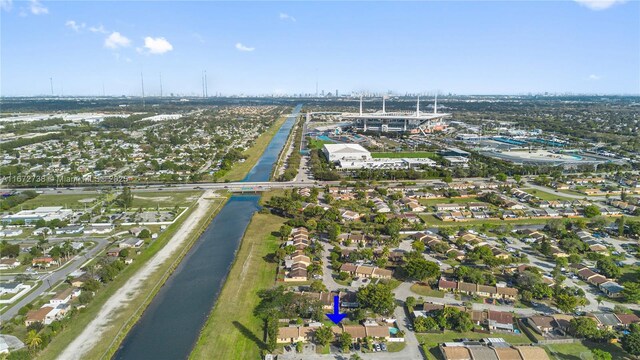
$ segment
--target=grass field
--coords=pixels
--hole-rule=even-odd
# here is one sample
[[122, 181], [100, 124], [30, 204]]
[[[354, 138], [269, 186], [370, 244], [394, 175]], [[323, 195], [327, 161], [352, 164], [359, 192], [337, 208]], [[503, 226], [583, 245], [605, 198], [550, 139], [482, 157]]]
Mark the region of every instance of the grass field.
[[421, 296], [435, 297], [440, 298], [444, 298], [444, 294], [445, 294], [443, 291], [435, 290], [428, 286], [417, 284], [413, 284], [410, 288], [411, 291]]
[[62, 206], [66, 208], [82, 209], [86, 206], [89, 207], [95, 204], [95, 201], [105, 195], [93, 192], [84, 192], [81, 194], [42, 194], [19, 205], [11, 209], [13, 211], [32, 209], [39, 207], [50, 206]]
[[276, 264], [265, 261], [264, 257], [273, 252], [278, 248], [279, 239], [270, 234], [278, 230], [284, 220], [274, 215], [255, 213], [246, 231], [234, 263], [219, 298], [202, 331], [196, 346], [190, 356], [191, 359], [209, 359], [215, 353], [215, 358], [224, 359], [260, 359], [260, 350], [265, 346], [263, 340], [263, 321], [253, 316], [253, 310], [259, 301], [256, 291], [272, 286], [275, 276]]
[[282, 116], [264, 133], [257, 138], [252, 147], [244, 151], [243, 154], [247, 159], [243, 162], [238, 162], [219, 180], [224, 181], [239, 181], [243, 179], [255, 165], [273, 138], [287, 118], [287, 116]]
[[549, 354], [556, 359], [561, 360], [573, 360], [577, 359], [588, 360], [594, 359], [591, 353], [591, 349], [601, 349], [611, 354], [614, 360], [632, 359], [629, 355], [621, 349], [621, 347], [615, 344], [582, 342], [584, 343], [562, 344], [557, 344], [544, 346]]
[[534, 189], [526, 188], [524, 189], [522, 189], [522, 190], [539, 198], [543, 200], [549, 200], [547, 201], [558, 200], [574, 200], [574, 199], [567, 197], [563, 196], [560, 194], [554, 194]]
[[331, 141], [314, 139], [310, 139], [307, 145], [307, 148], [312, 149], [321, 149], [324, 144], [333, 144], [336, 142]]
[[167, 189], [168, 190], [149, 192], [140, 192], [132, 191], [133, 199], [132, 208], [154, 208], [157, 206], [161, 208], [171, 207], [172, 208], [177, 205], [181, 207], [183, 206], [187, 206], [195, 201], [202, 193], [202, 191], [174, 191]]
[[[83, 331], [87, 324], [94, 319], [106, 301], [126, 283], [129, 279], [135, 273], [164, 246], [180, 227], [184, 221], [194, 210], [196, 206], [192, 206], [188, 213], [173, 224], [137, 258], [132, 264], [128, 266], [111, 282], [107, 284], [99, 290], [94, 298], [67, 326], [61, 333], [54, 337], [51, 343], [39, 354], [38, 359], [57, 359], [59, 355], [66, 347], [72, 341]], [[144, 283], [144, 289], [135, 297], [131, 299], [127, 306], [120, 310], [117, 317], [111, 320], [114, 326], [109, 327], [102, 335], [105, 341], [99, 342], [91, 351], [83, 356], [84, 359], [101, 359], [107, 351], [116, 349], [110, 348], [112, 341], [106, 341], [114, 339], [118, 334], [121, 326], [131, 320], [141, 315], [135, 311], [152, 299], [147, 297], [153, 289], [158, 290], [157, 284], [166, 280], [167, 271], [173, 265], [176, 258], [172, 257], [156, 270]], [[210, 210], [220, 209], [227, 198], [222, 196], [219, 200], [212, 202]], [[193, 240], [197, 239], [199, 232], [194, 232], [191, 239], [185, 242], [183, 247], [177, 251], [181, 251], [191, 246]], [[205, 217], [195, 231], [203, 230], [210, 221], [211, 217]], [[124, 336], [126, 333], [120, 333], [120, 337]]]
[[439, 157], [433, 152], [378, 152], [374, 153], [370, 153], [373, 158], [429, 158], [434, 159]]

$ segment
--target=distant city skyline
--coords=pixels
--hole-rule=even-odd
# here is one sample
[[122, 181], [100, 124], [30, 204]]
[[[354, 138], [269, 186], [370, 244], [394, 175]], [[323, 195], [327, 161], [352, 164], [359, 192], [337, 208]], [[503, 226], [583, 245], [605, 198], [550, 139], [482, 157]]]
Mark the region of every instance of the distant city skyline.
[[[382, 94], [391, 91], [401, 95], [406, 93], [505, 94], [552, 93], [640, 95], [640, 2], [613, 0], [430, 2], [276, 2], [128, 2], [20, 1], [0, 0], [1, 33], [0, 96], [41, 96], [142, 95], [140, 74], [144, 76], [145, 96], [165, 95], [198, 96], [205, 90], [209, 95], [332, 94], [337, 90], [343, 95], [366, 92]], [[203, 84], [204, 70], [208, 81]]]

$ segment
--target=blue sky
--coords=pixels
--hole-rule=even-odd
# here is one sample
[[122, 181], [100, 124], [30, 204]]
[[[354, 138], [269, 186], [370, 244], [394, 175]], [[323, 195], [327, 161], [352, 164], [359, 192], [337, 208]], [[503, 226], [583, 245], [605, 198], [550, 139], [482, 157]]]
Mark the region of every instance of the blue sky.
[[104, 86], [108, 95], [140, 95], [140, 72], [144, 73], [146, 94], [159, 95], [160, 72], [165, 94], [201, 94], [201, 72], [207, 70], [209, 94], [315, 93], [316, 76], [321, 90], [345, 94], [355, 91], [434, 92], [469, 94], [511, 94], [535, 92], [612, 93], [640, 94], [640, 3], [636, 1], [602, 0], [557, 1], [353, 2], [282, 2], [72, 1], [0, 1], [1, 94], [5, 96], [50, 94], [49, 77], [53, 78], [55, 95], [100, 95]]

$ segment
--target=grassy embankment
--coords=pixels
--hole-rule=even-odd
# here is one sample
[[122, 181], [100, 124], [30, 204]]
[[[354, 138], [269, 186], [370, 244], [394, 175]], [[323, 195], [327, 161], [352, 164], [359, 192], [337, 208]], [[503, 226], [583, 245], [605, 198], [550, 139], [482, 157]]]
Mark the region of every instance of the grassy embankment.
[[219, 180], [223, 181], [239, 181], [245, 178], [248, 173], [255, 165], [264, 152], [270, 142], [287, 118], [287, 115], [283, 115], [264, 133], [259, 136], [255, 141], [253, 146], [243, 152], [243, 154], [247, 159], [243, 162], [238, 162]]
[[[152, 275], [147, 278], [138, 294], [130, 300], [127, 306], [120, 310], [117, 316], [113, 319], [109, 328], [102, 334], [102, 338], [113, 340], [100, 342], [88, 353], [83, 356], [84, 359], [98, 359], [106, 356], [108, 358], [116, 349], [128, 331], [135, 323], [161, 286], [177, 266], [184, 255], [226, 201], [228, 197], [221, 197], [210, 203], [209, 216], [204, 217], [192, 231], [189, 237], [179, 249], [177, 255], [166, 260]], [[51, 342], [39, 355], [39, 359], [56, 359], [59, 355], [84, 329], [96, 316], [110, 297], [116, 292], [160, 250], [164, 247], [175, 234], [185, 220], [192, 214], [196, 207], [195, 201], [187, 212], [173, 224], [137, 258], [135, 262], [128, 266], [111, 282], [107, 284], [97, 292], [95, 297], [79, 315], [58, 335]]]
[[269, 214], [255, 213], [244, 235], [240, 248], [220, 296], [203, 329], [196, 345], [190, 356], [191, 359], [209, 359], [214, 353], [216, 358], [225, 359], [260, 359], [260, 351], [265, 345], [263, 341], [263, 322], [253, 315], [253, 310], [259, 302], [258, 291], [272, 286], [275, 278], [276, 264], [268, 261], [268, 255], [274, 253], [279, 245], [279, 239], [271, 233], [278, 231], [285, 219]]
[[589, 360], [594, 359], [590, 350], [597, 349], [601, 349], [611, 354], [613, 359], [618, 360], [630, 360], [633, 358], [623, 350], [619, 345], [606, 343], [593, 343], [585, 341], [581, 343], [565, 344], [558, 344], [543, 346], [551, 356], [553, 358], [560, 360], [569, 360], [580, 359]]
[[[302, 123], [305, 119], [302, 117], [297, 117], [295, 122], [288, 136], [285, 144], [279, 154], [278, 159], [273, 169], [270, 177], [271, 181], [276, 181], [280, 176], [280, 172], [284, 173], [289, 167], [293, 165], [297, 171], [301, 160], [300, 155], [295, 153], [299, 151], [299, 147], [302, 140]], [[294, 155], [298, 156], [297, 160], [292, 163], [292, 159], [296, 159]], [[294, 147], [289, 151], [292, 146]]]

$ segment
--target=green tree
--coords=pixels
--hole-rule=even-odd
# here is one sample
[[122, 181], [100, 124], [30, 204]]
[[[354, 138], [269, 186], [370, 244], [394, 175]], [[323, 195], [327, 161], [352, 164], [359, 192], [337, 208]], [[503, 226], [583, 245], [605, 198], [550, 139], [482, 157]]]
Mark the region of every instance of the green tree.
[[589, 205], [584, 208], [584, 213], [585, 217], [590, 218], [591, 218], [602, 215], [599, 209], [596, 205]]
[[640, 300], [640, 285], [636, 282], [625, 282], [624, 284], [623, 282], [624, 289], [622, 293], [625, 297], [626, 301], [632, 303], [638, 303]]
[[387, 285], [380, 283], [376, 284], [370, 284], [359, 289], [356, 295], [356, 297], [361, 307], [372, 311], [377, 314], [384, 315], [388, 315], [392, 313], [395, 308], [395, 299], [393, 293]]
[[419, 253], [423, 253], [425, 250], [425, 245], [422, 241], [418, 240], [415, 240], [412, 244], [412, 246], [413, 250]]
[[352, 336], [347, 332], [342, 332], [338, 337], [338, 342], [343, 352], [348, 352], [349, 348], [352, 343]]
[[405, 272], [410, 278], [420, 281], [429, 278], [434, 278], [440, 275], [440, 270], [439, 266], [435, 263], [427, 260], [422, 257], [410, 256], [403, 268]]
[[336, 241], [341, 232], [341, 228], [340, 225], [336, 224], [333, 224], [328, 227], [328, 236], [330, 241]]
[[325, 325], [317, 329], [314, 336], [315, 339], [317, 344], [324, 346], [328, 345], [334, 337], [333, 330], [332, 332], [331, 327]]
[[565, 313], [573, 313], [578, 305], [579, 303], [577, 297], [570, 294], [562, 293], [555, 296], [555, 303], [559, 310]]
[[431, 317], [418, 316], [414, 321], [414, 328], [416, 332], [425, 332], [439, 329], [439, 326], [437, 322]]
[[413, 311], [413, 307], [414, 308], [416, 304], [416, 299], [412, 296], [406, 297], [405, 304], [409, 310], [409, 311]]
[[570, 320], [570, 331], [575, 337], [582, 338], [591, 339], [597, 336], [598, 330], [596, 322], [590, 318], [584, 317], [578, 317]]
[[603, 350], [598, 349], [594, 349], [590, 351], [592, 351], [593, 359], [596, 360], [612, 360], [612, 355], [609, 353]]
[[25, 340], [25, 344], [28, 348], [32, 350], [36, 350], [41, 346], [43, 341], [41, 335], [37, 332], [34, 330], [30, 330], [27, 334]]
[[326, 291], [327, 288], [326, 287], [321, 280], [315, 280], [311, 283], [310, 288], [311, 290], [315, 292], [319, 292]]
[[634, 356], [640, 356], [640, 332], [637, 327], [633, 327], [630, 333], [622, 337], [622, 346], [625, 351]]
[[291, 227], [285, 224], [284, 224], [280, 227], [279, 232], [279, 234], [282, 241], [286, 241], [291, 233], [292, 229]]

